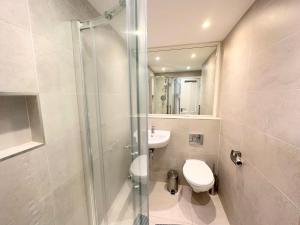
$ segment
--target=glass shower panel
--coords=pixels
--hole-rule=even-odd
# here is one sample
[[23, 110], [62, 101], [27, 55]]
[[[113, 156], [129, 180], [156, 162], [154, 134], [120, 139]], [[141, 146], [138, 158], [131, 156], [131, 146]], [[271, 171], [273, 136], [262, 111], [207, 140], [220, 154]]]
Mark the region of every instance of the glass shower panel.
[[[148, 224], [147, 215], [148, 210], [147, 191], [147, 175], [148, 171], [147, 154], [147, 126], [146, 115], [147, 97], [146, 68], [146, 50], [144, 33], [138, 34], [136, 30], [139, 18], [145, 16], [144, 12], [136, 13], [145, 6], [137, 5], [137, 1], [128, 1], [126, 8], [110, 20], [101, 17], [94, 20], [81, 23], [73, 23], [74, 43], [78, 45], [74, 52], [77, 67], [77, 85], [80, 110], [83, 141], [85, 145], [84, 161], [86, 185], [89, 207], [90, 224], [94, 225], [107, 224]], [[130, 167], [134, 162], [141, 170], [146, 171], [146, 177], [142, 178], [132, 174]], [[140, 20], [139, 26], [145, 22]], [[142, 52], [139, 48], [145, 48]]]
[[[147, 119], [148, 105], [148, 65], [147, 61], [146, 16], [146, 1], [138, 1], [134, 0], [128, 2], [132, 3], [127, 6], [128, 54], [129, 58], [131, 101], [131, 118], [132, 148], [133, 162], [138, 162], [139, 170], [141, 174], [146, 174], [146, 177], [133, 180], [135, 188], [134, 201], [136, 211], [135, 214], [139, 219], [138, 224], [148, 224], [143, 215], [148, 215], [148, 177], [149, 173], [148, 154], [148, 129], [147, 125], [148, 123]], [[145, 163], [143, 159], [147, 159]]]

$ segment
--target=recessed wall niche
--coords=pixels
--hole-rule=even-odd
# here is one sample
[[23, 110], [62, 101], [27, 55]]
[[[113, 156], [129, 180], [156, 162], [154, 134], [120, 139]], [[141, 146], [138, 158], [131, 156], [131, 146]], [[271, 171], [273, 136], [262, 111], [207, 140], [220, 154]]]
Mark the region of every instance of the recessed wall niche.
[[14, 156], [21, 153], [38, 147], [43, 145], [45, 141], [44, 136], [41, 113], [40, 109], [39, 98], [37, 94], [4, 93], [0, 93], [0, 161]]

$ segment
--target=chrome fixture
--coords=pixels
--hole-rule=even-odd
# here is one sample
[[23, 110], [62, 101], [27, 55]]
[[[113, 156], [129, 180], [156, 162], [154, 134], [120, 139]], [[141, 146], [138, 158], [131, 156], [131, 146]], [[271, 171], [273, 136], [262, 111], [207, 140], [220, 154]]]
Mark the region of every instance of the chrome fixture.
[[189, 144], [194, 145], [203, 145], [204, 135], [202, 134], [196, 134], [192, 133], [194, 134], [189, 134]]
[[149, 151], [150, 160], [151, 159], [155, 158], [154, 157], [154, 148], [150, 148]]
[[102, 16], [98, 16], [100, 17], [94, 19], [91, 21], [89, 20], [80, 22], [80, 31], [84, 30], [89, 29], [92, 27], [96, 27], [102, 24], [110, 23], [108, 22], [113, 19], [113, 17], [120, 13], [124, 9], [126, 8], [126, 0], [120, 0], [118, 5], [117, 5], [110, 9], [104, 12], [104, 17], [106, 20], [107, 21], [103, 21]]
[[122, 148], [125, 150], [131, 150], [132, 149], [132, 145], [127, 145]]
[[155, 126], [151, 126], [151, 134], [154, 134], [155, 132]]
[[234, 164], [238, 166], [242, 166], [243, 163], [241, 157], [242, 157], [242, 153], [239, 151], [232, 150], [230, 156], [230, 157]]
[[167, 190], [173, 195], [175, 195], [178, 191], [178, 172], [175, 170], [171, 169], [167, 174]]
[[111, 19], [125, 8], [126, 8], [126, 0], [120, 0], [119, 3], [120, 4], [116, 6], [111, 9], [104, 12], [104, 15], [107, 20], [111, 20]]

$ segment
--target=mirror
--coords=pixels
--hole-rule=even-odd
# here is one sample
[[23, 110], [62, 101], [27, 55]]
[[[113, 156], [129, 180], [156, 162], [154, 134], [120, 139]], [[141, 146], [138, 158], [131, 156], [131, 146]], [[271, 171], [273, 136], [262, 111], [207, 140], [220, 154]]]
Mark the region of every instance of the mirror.
[[213, 115], [215, 110], [214, 105], [216, 93], [216, 85], [217, 59], [219, 49], [217, 44], [211, 44], [213, 45], [201, 46], [179, 46], [167, 48], [157, 48], [149, 49], [148, 54], [149, 82], [149, 110], [150, 114], [159, 114], [204, 115]]

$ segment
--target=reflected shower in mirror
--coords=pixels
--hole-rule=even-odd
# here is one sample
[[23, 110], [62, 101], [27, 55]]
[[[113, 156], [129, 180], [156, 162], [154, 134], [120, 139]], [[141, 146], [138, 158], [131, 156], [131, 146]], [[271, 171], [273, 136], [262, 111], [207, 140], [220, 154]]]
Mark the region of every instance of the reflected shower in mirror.
[[149, 112], [152, 114], [173, 114], [196, 115], [212, 115], [214, 110], [215, 83], [217, 67], [217, 45], [211, 45], [209, 46], [179, 46], [167, 48], [157, 48], [149, 49], [148, 57], [149, 77], [149, 95], [150, 99], [149, 104]]

